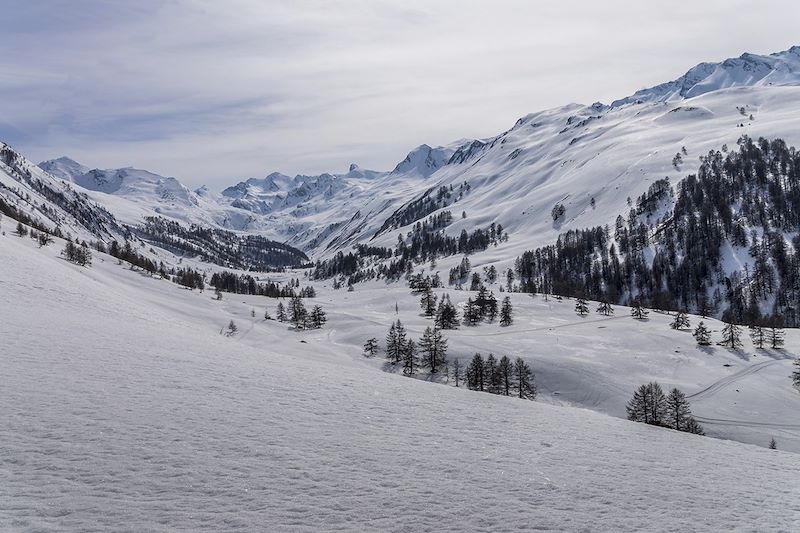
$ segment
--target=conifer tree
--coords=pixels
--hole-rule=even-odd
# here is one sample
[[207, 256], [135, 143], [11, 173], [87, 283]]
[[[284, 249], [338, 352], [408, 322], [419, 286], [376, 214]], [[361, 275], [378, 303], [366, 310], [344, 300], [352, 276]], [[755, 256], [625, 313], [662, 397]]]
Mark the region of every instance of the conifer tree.
[[290, 321], [295, 328], [296, 329], [303, 329], [307, 325], [308, 313], [302, 301], [299, 297], [294, 297], [290, 300], [289, 309]]
[[413, 375], [416, 369], [417, 361], [417, 350], [415, 342], [411, 339], [409, 339], [403, 348], [402, 359], [404, 365], [403, 368], [403, 373], [410, 376]]
[[683, 431], [699, 435], [705, 435], [704, 431], [702, 427], [693, 417], [689, 417], [686, 422], [685, 427]]
[[647, 384], [642, 385], [636, 390], [633, 397], [629, 402], [626, 408], [628, 419], [634, 421], [657, 425], [661, 424], [665, 416], [666, 410], [666, 398], [660, 386], [657, 382], [651, 382]]
[[767, 334], [765, 330], [762, 326], [754, 324], [749, 327], [749, 333], [752, 342], [755, 347], [759, 349], [763, 349], [765, 344], [767, 340]]
[[498, 304], [493, 292], [489, 292], [489, 293], [486, 299], [486, 317], [489, 322], [493, 322], [497, 316], [498, 312]]
[[310, 316], [311, 324], [313, 328], [318, 329], [322, 327], [327, 320], [325, 311], [319, 305], [315, 305], [312, 310]]
[[604, 301], [599, 304], [597, 308], [596, 312], [606, 316], [609, 316], [615, 314], [612, 305], [608, 302]]
[[456, 309], [450, 300], [449, 295], [445, 294], [440, 300], [437, 309], [435, 320], [435, 325], [440, 329], [456, 329], [458, 324], [458, 317]]
[[436, 314], [437, 306], [437, 298], [430, 287], [428, 286], [421, 296], [420, 302], [420, 306], [427, 317], [432, 317]]
[[771, 437], [769, 445], [769, 449], [777, 449], [777, 445], [776, 441], [774, 437]]
[[693, 335], [699, 345], [703, 346], [707, 346], [711, 344], [711, 333], [709, 329], [705, 325], [701, 320], [696, 329], [694, 330]]
[[794, 369], [792, 374], [793, 386], [800, 388], [800, 357], [794, 361]]
[[396, 356], [395, 363], [400, 363], [403, 353], [405, 352], [408, 341], [407, 334], [405, 329], [400, 320], [398, 319], [396, 322], [397, 346], [397, 352]]
[[509, 397], [510, 394], [511, 387], [513, 380], [513, 374], [514, 372], [513, 365], [510, 359], [507, 355], [503, 355], [498, 364], [498, 370], [500, 381], [500, 389], [499, 393]]
[[577, 298], [575, 308], [576, 313], [580, 316], [585, 316], [589, 311], [588, 307], [587, 302], [584, 298]]
[[679, 311], [670, 325], [671, 328], [677, 330], [688, 329], [690, 326], [690, 321], [686, 312], [682, 311]]
[[431, 373], [436, 373], [438, 370], [446, 361], [447, 342], [444, 338], [440, 330], [436, 328], [427, 327], [424, 332], [420, 344], [420, 348], [425, 355], [424, 362], [425, 366], [429, 369]]
[[784, 344], [784, 330], [778, 327], [772, 326], [768, 333], [769, 342], [772, 349], [780, 349]]
[[534, 400], [537, 393], [535, 385], [535, 376], [530, 367], [522, 358], [518, 357], [514, 363], [514, 383], [517, 396], [522, 399]]
[[286, 313], [285, 308], [282, 302], [278, 302], [276, 312], [276, 317], [278, 321], [283, 323], [287, 321], [287, 317]]
[[376, 338], [370, 338], [364, 343], [363, 350], [363, 356], [369, 358], [373, 357], [377, 354], [378, 348], [378, 342]]
[[497, 359], [495, 357], [491, 352], [487, 357], [484, 366], [484, 383], [486, 391], [497, 395], [500, 391], [500, 378]]
[[691, 411], [689, 403], [686, 398], [685, 394], [677, 388], [673, 388], [666, 397], [666, 410], [665, 423], [674, 429], [681, 431], [685, 431], [688, 420], [691, 416]]
[[480, 319], [480, 309], [471, 298], [468, 298], [464, 310], [463, 324], [467, 325], [476, 325]]
[[643, 308], [638, 301], [633, 304], [631, 311], [631, 316], [635, 319], [640, 320], [645, 320], [650, 312]]
[[480, 353], [476, 353], [470, 363], [467, 369], [467, 382], [468, 388], [475, 390], [484, 391], [484, 359]]
[[500, 312], [500, 325], [505, 327], [511, 325], [513, 322], [513, 309], [510, 301], [510, 297], [506, 296], [503, 300]]
[[396, 324], [393, 322], [387, 335], [386, 342], [386, 355], [388, 360], [393, 364], [394, 364], [400, 360], [400, 354], [398, 342], [398, 337]]
[[740, 348], [742, 346], [741, 337], [741, 328], [733, 323], [727, 323], [723, 328], [721, 333], [723, 337], [721, 345], [734, 349]]
[[457, 358], [453, 360], [452, 369], [452, 373], [454, 380], [455, 387], [459, 387], [460, 380], [462, 375], [462, 370], [461, 366], [460, 359]]

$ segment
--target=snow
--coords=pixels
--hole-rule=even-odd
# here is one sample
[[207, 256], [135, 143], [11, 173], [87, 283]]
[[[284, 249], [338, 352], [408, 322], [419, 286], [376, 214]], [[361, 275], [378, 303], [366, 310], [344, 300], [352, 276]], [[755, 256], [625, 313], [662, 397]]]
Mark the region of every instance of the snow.
[[[132, 271], [104, 254], [96, 254], [93, 268], [81, 268], [59, 259], [60, 241], [45, 249], [8, 233], [0, 238], [0, 325], [3, 384], [0, 395], [0, 530], [162, 531], [277, 530], [509, 531], [728, 530], [791, 531], [800, 520], [797, 456], [781, 449], [775, 450], [644, 426], [584, 409], [549, 404], [555, 387], [568, 397], [567, 377], [582, 366], [581, 387], [603, 409], [613, 410], [610, 396], [626, 397], [643, 378], [684, 385], [698, 415], [767, 421], [768, 411], [792, 413], [784, 422], [796, 420], [797, 407], [778, 391], [761, 405], [748, 396], [748, 408], [728, 412], [734, 388], [771, 391], [788, 366], [774, 354], [740, 356], [716, 348], [704, 358], [689, 348], [688, 334], [666, 329], [667, 316], [653, 315], [643, 324], [624, 316], [608, 319], [570, 317], [571, 304], [514, 294], [517, 323], [506, 331], [490, 324], [448, 333], [453, 355], [477, 349], [530, 356], [544, 392], [543, 401], [531, 402], [468, 391], [382, 371], [380, 361], [361, 359], [359, 347], [366, 335], [382, 337], [398, 303], [400, 316], [415, 334], [425, 322], [408, 291], [376, 284], [350, 293], [319, 287], [318, 302], [329, 311], [330, 322], [324, 330], [296, 334], [280, 323], [262, 320], [264, 304], [274, 311], [275, 300], [226, 294], [222, 300]], [[218, 332], [231, 318], [240, 325], [240, 333], [228, 339]], [[800, 347], [796, 332], [791, 332], [786, 347]]]

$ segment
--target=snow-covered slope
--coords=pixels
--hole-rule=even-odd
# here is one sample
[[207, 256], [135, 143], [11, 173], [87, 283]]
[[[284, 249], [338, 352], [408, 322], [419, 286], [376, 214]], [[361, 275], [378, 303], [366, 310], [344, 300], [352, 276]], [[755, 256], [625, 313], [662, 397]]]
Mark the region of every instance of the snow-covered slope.
[[[98, 253], [93, 268], [79, 268], [56, 257], [61, 244], [37, 250], [31, 240], [0, 235], [0, 268], [2, 294], [15, 305], [0, 307], [2, 386], [0, 390], [0, 530], [273, 530], [598, 531], [733, 530], [792, 531], [800, 519], [797, 455], [656, 428], [578, 409], [483, 394], [386, 373], [359, 356], [355, 336], [383, 328], [396, 316], [385, 292], [324, 292], [317, 301], [330, 309], [330, 324], [321, 331], [294, 333], [279, 323], [250, 318], [250, 308], [275, 301], [228, 295], [222, 300], [144, 276]], [[229, 339], [218, 332], [231, 318], [240, 324], [240, 334]], [[416, 299], [407, 295], [400, 303], [404, 321]], [[551, 320], [520, 307], [520, 320]], [[586, 388], [591, 387], [598, 373], [587, 369]], [[580, 328], [585, 336], [598, 329], [587, 323]], [[539, 382], [544, 388], [551, 378], [540, 372]], [[531, 335], [521, 326], [517, 339]]]

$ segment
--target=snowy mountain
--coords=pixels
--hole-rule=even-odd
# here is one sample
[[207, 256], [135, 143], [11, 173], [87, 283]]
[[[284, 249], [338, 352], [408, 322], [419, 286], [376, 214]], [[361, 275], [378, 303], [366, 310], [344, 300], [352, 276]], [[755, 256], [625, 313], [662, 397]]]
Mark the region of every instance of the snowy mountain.
[[737, 58], [731, 58], [719, 63], [700, 63], [678, 79], [650, 88], [640, 90], [628, 97], [613, 102], [612, 107], [638, 102], [664, 102], [695, 97], [710, 92], [737, 87], [760, 87], [776, 85], [797, 85], [800, 81], [800, 46], [794, 46], [788, 50], [768, 55], [759, 55], [746, 53]]

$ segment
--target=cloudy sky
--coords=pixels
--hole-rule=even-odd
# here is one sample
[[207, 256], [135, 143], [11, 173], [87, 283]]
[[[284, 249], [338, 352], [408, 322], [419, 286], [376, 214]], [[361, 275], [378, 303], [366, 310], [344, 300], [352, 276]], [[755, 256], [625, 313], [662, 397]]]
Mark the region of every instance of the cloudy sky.
[[216, 189], [245, 177], [263, 176], [276, 169], [287, 174], [345, 170], [350, 162], [381, 170], [392, 168], [413, 146], [495, 135], [527, 113], [572, 102], [606, 102], [678, 76], [700, 61], [716, 61], [748, 51], [768, 54], [800, 43], [797, 28], [800, 6], [794, 1], [708, 0], [667, 5], [661, 1], [576, 1], [480, 0], [311, 0], [275, 1], [253, 0], [141, 0], [134, 2], [87, 0], [0, 1], [0, 137], [36, 161], [66, 154], [92, 167], [134, 166], [177, 177], [192, 187], [207, 184]]

